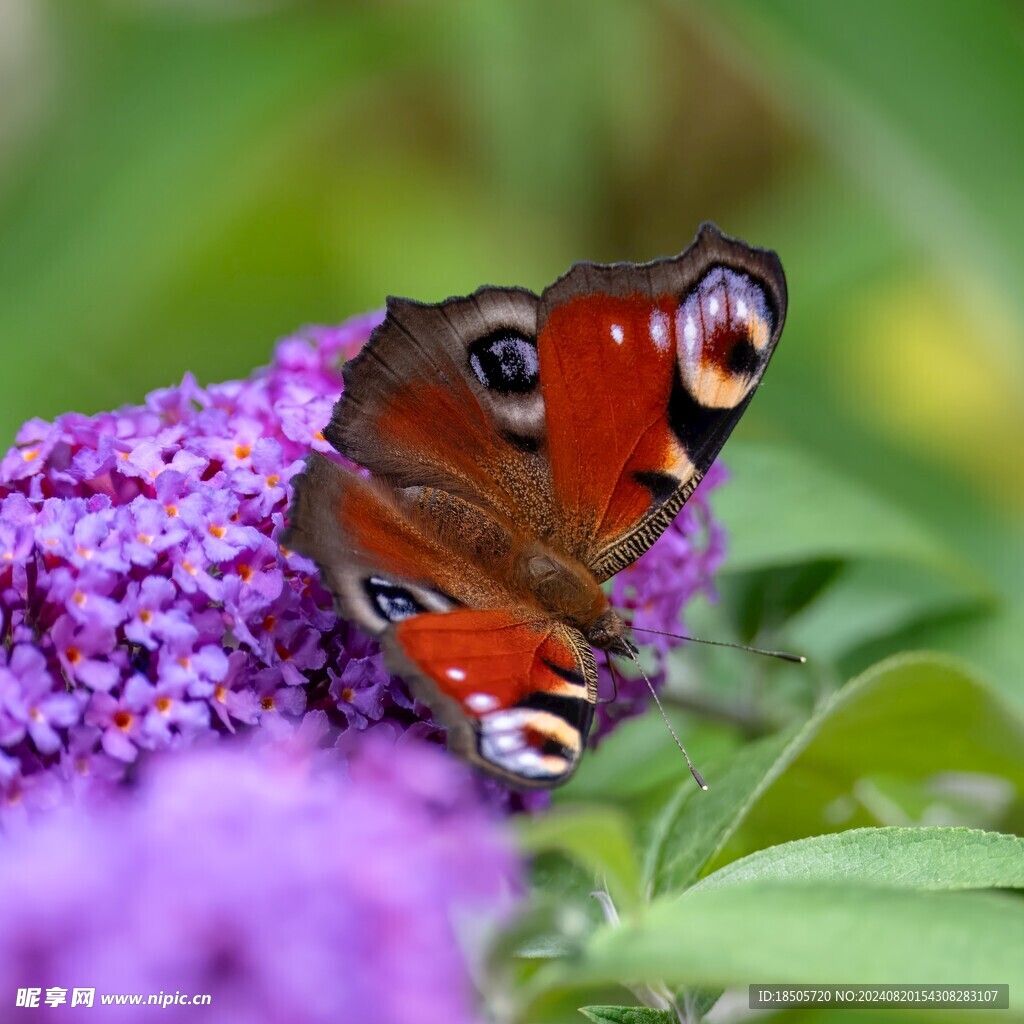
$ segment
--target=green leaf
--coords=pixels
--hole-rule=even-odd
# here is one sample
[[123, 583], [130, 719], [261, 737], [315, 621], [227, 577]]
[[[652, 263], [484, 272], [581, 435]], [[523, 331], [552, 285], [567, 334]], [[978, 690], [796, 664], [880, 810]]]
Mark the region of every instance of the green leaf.
[[729, 531], [730, 541], [725, 571], [746, 571], [815, 560], [865, 558], [917, 562], [949, 576], [970, 592], [987, 595], [991, 590], [976, 571], [947, 550], [919, 523], [881, 498], [796, 450], [772, 444], [734, 440], [728, 447], [726, 461], [732, 474], [729, 485], [711, 493], [710, 500], [715, 512]]
[[647, 1007], [625, 1006], [606, 1006], [596, 1006], [580, 1007], [580, 1012], [590, 1020], [602, 1024], [678, 1024], [678, 1017], [673, 1011], [652, 1009]]
[[634, 847], [631, 826], [625, 815], [611, 807], [580, 804], [556, 809], [543, 816], [519, 819], [515, 824], [517, 837], [523, 850], [528, 853], [537, 853], [547, 850], [561, 851], [594, 873], [598, 881], [605, 883], [617, 907], [621, 909], [637, 904], [640, 874]]
[[727, 886], [754, 881], [789, 881], [822, 882], [837, 880], [917, 889], [1024, 888], [1024, 838], [963, 828], [907, 828], [891, 827], [859, 829], [798, 840], [756, 852], [720, 869], [698, 883], [693, 889]]
[[902, 655], [880, 663], [843, 687], [798, 732], [764, 741], [742, 752], [702, 801], [681, 788], [660, 817], [646, 860], [645, 882], [657, 893], [680, 891], [714, 867], [771, 845], [860, 825], [887, 824], [859, 796], [863, 781], [884, 774], [921, 780], [942, 772], [975, 773], [1002, 777], [1024, 792], [1024, 718], [956, 661], [933, 655]]
[[737, 752], [719, 772], [707, 772], [715, 780], [707, 792], [701, 791], [688, 779], [680, 786], [655, 823], [644, 864], [644, 889], [653, 888], [655, 892], [680, 891], [688, 887], [699, 875], [701, 870], [744, 814], [747, 805], [792, 740], [793, 732], [788, 732], [753, 743]]
[[[879, 663], [846, 685], [815, 715], [781, 758], [749, 806], [748, 814], [716, 857], [719, 864], [788, 840], [867, 825], [907, 824], [903, 817], [893, 816], [864, 798], [876, 779], [933, 780], [935, 776], [987, 783], [992, 776], [1024, 793], [1024, 717], [958, 661], [937, 655], [906, 654]], [[947, 819], [943, 824], [973, 823]], [[717, 865], [712, 860], [705, 872]]]
[[769, 980], [780, 983], [904, 983], [909, 979], [953, 979], [962, 984], [981, 984], [1020, 977], [1020, 949], [1024, 948], [1024, 902], [999, 893], [941, 893], [879, 888], [856, 884], [786, 883], [757, 881], [713, 888], [696, 888], [679, 897], [657, 899], [632, 922], [619, 927], [602, 927], [592, 936], [580, 958], [546, 967], [533, 979], [537, 991], [609, 981], [631, 984], [660, 980], [686, 985], [744, 985]]

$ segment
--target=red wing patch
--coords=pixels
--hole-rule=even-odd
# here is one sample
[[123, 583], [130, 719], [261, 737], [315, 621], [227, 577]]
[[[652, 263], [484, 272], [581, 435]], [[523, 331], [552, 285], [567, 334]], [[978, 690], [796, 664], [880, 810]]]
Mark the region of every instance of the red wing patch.
[[540, 370], [548, 413], [549, 454], [556, 496], [576, 528], [590, 538], [615, 537], [631, 529], [651, 506], [650, 474], [670, 475], [674, 481], [685, 481], [694, 471], [688, 455], [669, 428], [668, 412], [675, 371], [676, 344], [673, 303], [666, 299], [655, 301], [639, 295], [623, 298], [600, 295], [581, 295], [553, 309], [538, 339]]
[[525, 621], [513, 611], [456, 609], [447, 613], [416, 615], [397, 623], [394, 635], [404, 661], [429, 680], [448, 703], [448, 719], [467, 726], [460, 736], [467, 755], [520, 785], [551, 785], [566, 780], [577, 763], [590, 726], [596, 694], [596, 676], [592, 655], [580, 635], [550, 620]]

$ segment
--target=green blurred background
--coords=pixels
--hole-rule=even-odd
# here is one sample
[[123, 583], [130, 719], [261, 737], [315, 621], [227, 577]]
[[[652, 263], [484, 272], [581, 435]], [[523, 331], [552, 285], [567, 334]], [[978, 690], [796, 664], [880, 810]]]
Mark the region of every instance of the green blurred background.
[[[204, 382], [246, 375], [268, 359], [275, 339], [309, 322], [331, 323], [381, 305], [390, 292], [431, 301], [490, 282], [542, 288], [577, 259], [644, 260], [682, 250], [702, 220], [780, 253], [790, 282], [790, 319], [765, 384], [723, 456], [734, 477], [714, 501], [732, 536], [718, 604], [692, 608], [689, 623], [713, 636], [798, 648], [812, 657], [805, 670], [730, 653], [686, 648], [668, 692], [699, 762], [727, 765], [747, 739], [797, 723], [845, 680], [892, 653], [926, 647], [958, 655], [972, 681], [950, 682], [940, 665], [882, 671], [840, 743], [828, 729], [802, 772], [789, 770], [732, 852], [858, 824], [947, 823], [1024, 830], [1023, 753], [1008, 739], [1024, 707], [1024, 471], [1024, 8], [1013, 2], [734, 0], [705, 5], [682, 0], [332, 3], [264, 0], [0, 0], [0, 442], [7, 444], [24, 418], [115, 407], [193, 371]], [[639, 829], [680, 781], [680, 761], [662, 725], [641, 718], [589, 758], [559, 801], [606, 800], [628, 809]], [[965, 793], [935, 787], [935, 771], [980, 772]]]

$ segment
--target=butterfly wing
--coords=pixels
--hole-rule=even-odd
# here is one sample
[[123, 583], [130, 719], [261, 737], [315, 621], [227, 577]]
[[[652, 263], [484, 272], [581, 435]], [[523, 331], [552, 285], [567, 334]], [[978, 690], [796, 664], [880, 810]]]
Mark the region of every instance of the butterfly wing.
[[781, 334], [786, 308], [786, 283], [778, 256], [724, 236], [712, 225], [704, 224], [693, 244], [680, 256], [643, 265], [578, 264], [542, 294], [538, 317], [538, 361], [546, 413], [546, 436], [560, 546], [589, 567], [601, 581], [632, 562], [653, 544], [679, 511], [713, 461], [753, 395]]
[[345, 365], [344, 390], [324, 435], [340, 453], [396, 487], [432, 488], [483, 508], [509, 522], [526, 522], [536, 531], [551, 521], [550, 490], [544, 448], [544, 408], [538, 373], [536, 341], [537, 295], [522, 289], [483, 288], [471, 296], [433, 305], [389, 298], [386, 316], [358, 357]]
[[381, 640], [389, 668], [403, 678], [449, 728], [449, 746], [490, 773], [520, 787], [554, 786], [569, 779], [578, 762], [592, 719], [597, 687], [594, 658], [582, 635], [510, 593], [445, 540], [419, 508], [398, 493], [343, 469], [316, 453], [298, 482], [286, 544], [317, 562], [325, 582], [335, 594], [339, 613]]

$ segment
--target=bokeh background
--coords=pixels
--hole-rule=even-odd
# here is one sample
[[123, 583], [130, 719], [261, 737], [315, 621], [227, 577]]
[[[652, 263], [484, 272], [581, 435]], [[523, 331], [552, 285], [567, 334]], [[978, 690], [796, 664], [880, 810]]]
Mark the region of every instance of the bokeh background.
[[[891, 653], [921, 648], [952, 652], [1007, 705], [1024, 709], [1024, 244], [1024, 8], [1014, 2], [737, 0], [705, 5], [685, 0], [329, 3], [260, 0], [0, 0], [0, 438], [6, 446], [24, 418], [115, 407], [193, 371], [202, 382], [247, 375], [268, 358], [274, 339], [307, 322], [336, 322], [399, 294], [432, 301], [490, 282], [542, 288], [577, 259], [644, 260], [682, 250], [702, 220], [780, 253], [790, 282], [789, 323], [764, 385], [723, 456], [734, 477], [715, 504], [732, 535], [718, 605], [694, 609], [692, 623], [721, 637], [795, 646], [813, 658], [801, 676], [732, 654], [687, 651], [674, 703], [699, 713], [690, 731], [713, 753], [796, 717], [853, 674]], [[928, 801], [893, 783], [845, 821], [881, 824], [920, 820]], [[1019, 830], [1024, 814], [1012, 788], [1010, 798], [947, 803], [947, 821]], [[598, 753], [574, 792], [597, 796], [637, 750], [671, 742], [624, 729], [618, 755]], [[924, 745], [909, 709], [884, 742]], [[944, 726], [955, 732], [964, 712], [953, 707]], [[744, 716], [713, 702], [740, 698]]]

